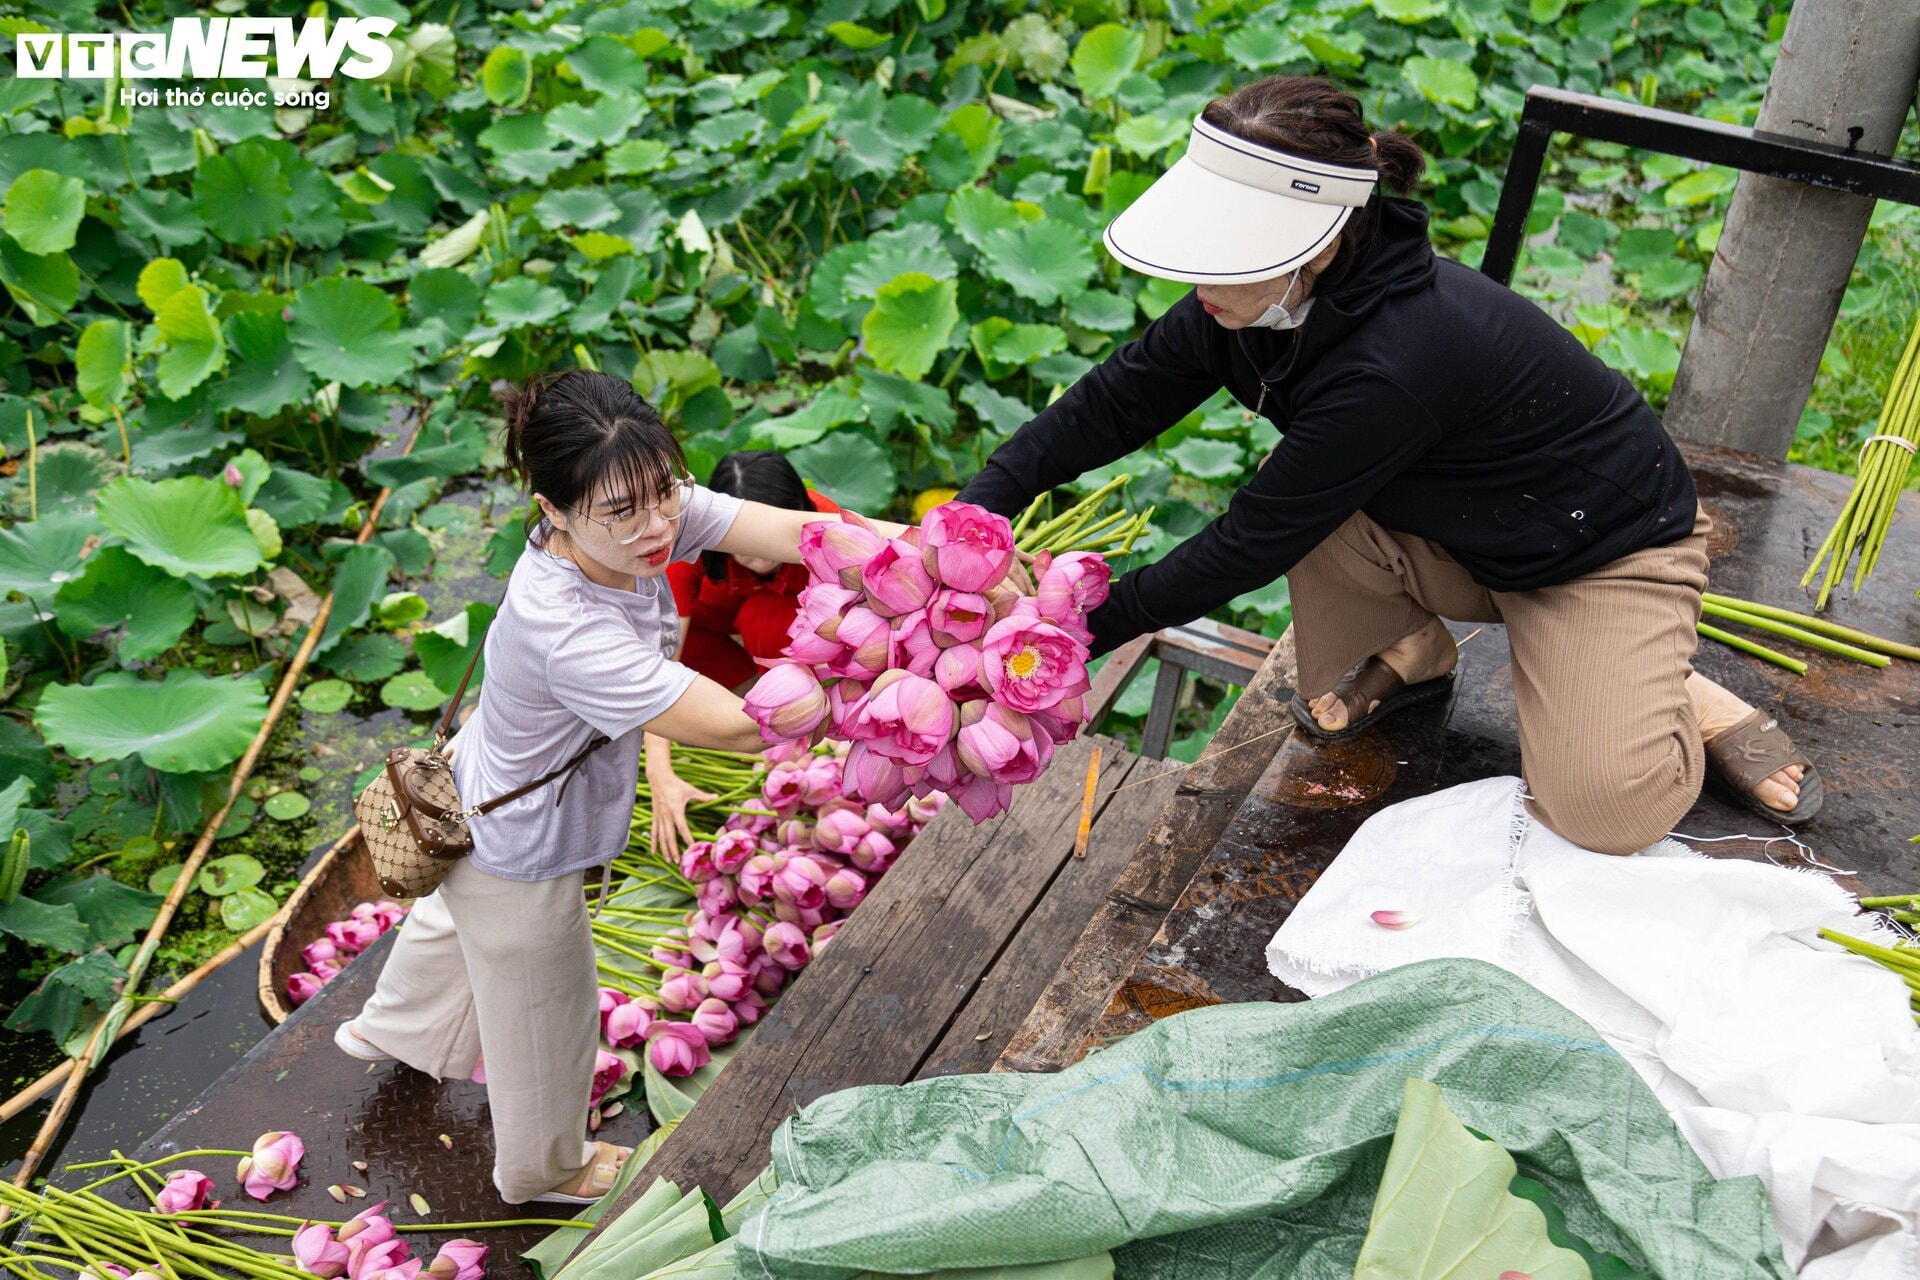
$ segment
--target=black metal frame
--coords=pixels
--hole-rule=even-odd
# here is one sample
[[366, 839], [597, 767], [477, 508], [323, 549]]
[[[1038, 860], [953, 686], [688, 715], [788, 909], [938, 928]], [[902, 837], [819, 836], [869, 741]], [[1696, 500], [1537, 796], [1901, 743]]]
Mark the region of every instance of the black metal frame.
[[1920, 206], [1920, 165], [1853, 150], [1861, 130], [1852, 128], [1848, 146], [1816, 142], [1611, 99], [1536, 85], [1530, 88], [1481, 267], [1482, 272], [1506, 285], [1511, 281], [1551, 135], [1558, 132], [1691, 159], [1829, 189]]

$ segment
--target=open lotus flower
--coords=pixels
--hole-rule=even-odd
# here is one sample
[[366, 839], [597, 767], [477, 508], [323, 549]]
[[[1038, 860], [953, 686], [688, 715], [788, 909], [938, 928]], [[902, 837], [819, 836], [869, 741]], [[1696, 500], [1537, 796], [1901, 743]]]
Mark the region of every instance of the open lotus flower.
[[283, 1131], [273, 1131], [256, 1138], [251, 1155], [242, 1159], [238, 1164], [237, 1175], [247, 1193], [258, 1200], [266, 1200], [275, 1191], [289, 1190], [296, 1185], [298, 1166], [304, 1154], [304, 1146], [296, 1135]]
[[804, 968], [810, 957], [808, 942], [804, 931], [795, 924], [786, 922], [776, 922], [765, 931], [764, 944], [767, 956], [784, 969], [794, 971]]
[[628, 1070], [626, 1062], [616, 1055], [603, 1050], [597, 1050], [595, 1067], [589, 1104], [590, 1108], [598, 1106], [605, 1095], [624, 1078]]
[[921, 522], [924, 567], [944, 585], [965, 592], [982, 592], [1001, 583], [1015, 559], [1015, 545], [1010, 521], [975, 504], [953, 501], [933, 508]]
[[647, 1030], [655, 1019], [654, 1009], [634, 1001], [620, 1006], [608, 1014], [603, 1024], [605, 1039], [616, 1048], [630, 1047], [643, 1041]]
[[202, 1209], [211, 1206], [214, 1187], [213, 1180], [201, 1173], [190, 1170], [178, 1170], [169, 1175], [166, 1182], [155, 1197], [155, 1212], [172, 1214]]
[[312, 972], [302, 971], [289, 976], [287, 983], [287, 990], [290, 1001], [295, 1006], [301, 1005], [318, 993], [324, 984], [324, 980]]
[[1085, 615], [1107, 599], [1112, 570], [1105, 558], [1094, 553], [1074, 552], [1053, 557], [1036, 585], [1036, 600], [1039, 614], [1084, 642], [1092, 638], [1084, 622]]
[[871, 610], [891, 618], [923, 608], [939, 585], [923, 565], [921, 552], [900, 539], [889, 539], [861, 567], [861, 581]]
[[[935, 681], [916, 676], [904, 675], [890, 682], [877, 681], [849, 728], [854, 736], [864, 740], [871, 750], [903, 765], [924, 765], [953, 737], [956, 725], [955, 707], [945, 692]], [[882, 798], [868, 795], [869, 800]]]
[[656, 1070], [667, 1077], [685, 1077], [711, 1061], [710, 1045], [701, 1030], [688, 1022], [664, 1021], [655, 1022], [649, 1033], [648, 1054]]
[[1053, 623], [1014, 616], [997, 623], [987, 632], [982, 648], [982, 677], [995, 700], [1025, 714], [1053, 707], [1066, 698], [1086, 693], [1089, 687], [1085, 664], [1087, 648]]
[[444, 1244], [426, 1269], [435, 1280], [482, 1280], [485, 1262], [490, 1247], [466, 1238], [457, 1238]]
[[705, 1038], [710, 1046], [726, 1044], [735, 1038], [738, 1032], [739, 1023], [728, 1002], [714, 996], [703, 1001], [691, 1012], [689, 1021]]
[[1040, 776], [1052, 759], [1053, 745], [1045, 731], [1024, 715], [995, 702], [973, 702], [962, 708], [962, 726], [956, 740], [956, 753], [961, 764], [972, 774], [998, 782], [1014, 784], [1029, 782]]
[[873, 529], [843, 518], [842, 522], [812, 521], [803, 526], [799, 547], [802, 560], [814, 578], [837, 582], [849, 591], [862, 588], [862, 570], [882, 549], [888, 540]]
[[[762, 784], [762, 798], [768, 807], [778, 812], [790, 812], [799, 806], [804, 774], [804, 765], [796, 762], [778, 764], [769, 770]], [[724, 862], [717, 856], [716, 863], [725, 873], [727, 869]], [[723, 832], [719, 840], [732, 833]]]
[[1382, 928], [1392, 930], [1403, 930], [1410, 927], [1416, 923], [1416, 918], [1412, 913], [1396, 910], [1379, 910], [1371, 913], [1370, 918], [1374, 924]]
[[826, 694], [810, 667], [792, 661], [778, 663], [764, 671], [745, 695], [744, 709], [759, 727], [764, 743], [773, 744], [810, 735], [825, 720], [828, 708]]
[[[712, 860], [716, 870], [722, 874], [734, 874], [757, 852], [757, 841], [751, 833], [743, 831], [722, 831], [712, 843]], [[798, 783], [797, 776], [794, 783], [797, 789]]]
[[293, 1255], [300, 1269], [323, 1280], [335, 1280], [347, 1272], [350, 1256], [349, 1246], [338, 1241], [329, 1227], [320, 1223], [308, 1223], [296, 1231], [292, 1240]]

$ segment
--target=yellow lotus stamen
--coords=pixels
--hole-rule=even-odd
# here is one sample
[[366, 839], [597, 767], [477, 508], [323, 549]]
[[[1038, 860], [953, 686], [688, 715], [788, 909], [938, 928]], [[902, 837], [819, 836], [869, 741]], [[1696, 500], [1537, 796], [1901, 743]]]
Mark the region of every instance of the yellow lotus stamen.
[[1031, 646], [1020, 650], [1009, 658], [1007, 665], [1010, 672], [1017, 678], [1023, 679], [1031, 676], [1040, 665], [1040, 655]]

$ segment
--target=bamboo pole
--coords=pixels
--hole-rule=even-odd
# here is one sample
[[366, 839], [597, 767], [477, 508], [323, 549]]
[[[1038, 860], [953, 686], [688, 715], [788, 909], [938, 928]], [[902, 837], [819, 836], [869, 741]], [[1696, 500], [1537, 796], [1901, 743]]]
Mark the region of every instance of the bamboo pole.
[[[306, 635], [283, 676], [261, 726], [233, 772], [227, 798], [218, 811], [208, 820], [150, 927], [130, 967], [122, 994], [95, 1025], [81, 1053], [70, 1059], [70, 1069], [63, 1086], [13, 1179], [14, 1185], [26, 1188], [72, 1109], [84, 1081], [108, 1045], [117, 1038], [132, 1010], [132, 999], [165, 932], [266, 745], [326, 625], [335, 599], [331, 590], [321, 602]], [[379, 491], [355, 540], [365, 545], [392, 490], [385, 486]], [[424, 405], [417, 405], [415, 422], [400, 456], [410, 453], [428, 416]], [[0, 1225], [4, 1225], [11, 1211], [0, 1205]]]

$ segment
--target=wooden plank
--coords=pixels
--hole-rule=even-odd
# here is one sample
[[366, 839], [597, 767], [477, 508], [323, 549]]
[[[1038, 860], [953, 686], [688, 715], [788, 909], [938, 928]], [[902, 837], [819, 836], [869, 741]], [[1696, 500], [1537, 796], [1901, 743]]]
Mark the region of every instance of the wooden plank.
[[[1164, 657], [1156, 673], [1156, 682], [1149, 712], [1142, 730], [1142, 754], [1150, 758], [1164, 758], [1169, 745], [1185, 671], [1182, 666]], [[1165, 656], [1166, 648], [1160, 645], [1160, 652]]]
[[1207, 758], [1174, 776], [1175, 792], [1164, 804], [1129, 862], [993, 1067], [997, 1070], [1058, 1071], [1081, 1056], [1086, 1035], [1156, 931], [1188, 880], [1288, 735], [1291, 717], [1286, 707], [1295, 679], [1292, 634], [1284, 633], [1215, 736]]
[[1059, 873], [1029, 917], [1020, 926], [938, 1045], [931, 1049], [913, 1078], [989, 1071], [999, 1053], [1039, 998], [1041, 991], [1133, 855], [1143, 832], [1172, 793], [1181, 770], [1133, 757], [1127, 772], [1101, 797], [1085, 858], [1063, 860]]
[[[905, 1082], [947, 1028], [1070, 857], [1090, 743], [1085, 738], [1061, 747], [1047, 776], [1016, 791], [1011, 811], [976, 828], [954, 805], [944, 811], [916, 838], [911, 852], [883, 878], [827, 949], [786, 992], [696, 1107], [630, 1186], [628, 1201], [659, 1176], [685, 1189], [698, 1184], [723, 1203], [763, 1169], [772, 1132], [791, 1112], [826, 1093], [858, 1084]], [[1102, 788], [1112, 788], [1131, 767], [1131, 756], [1119, 743], [1103, 739]]]

